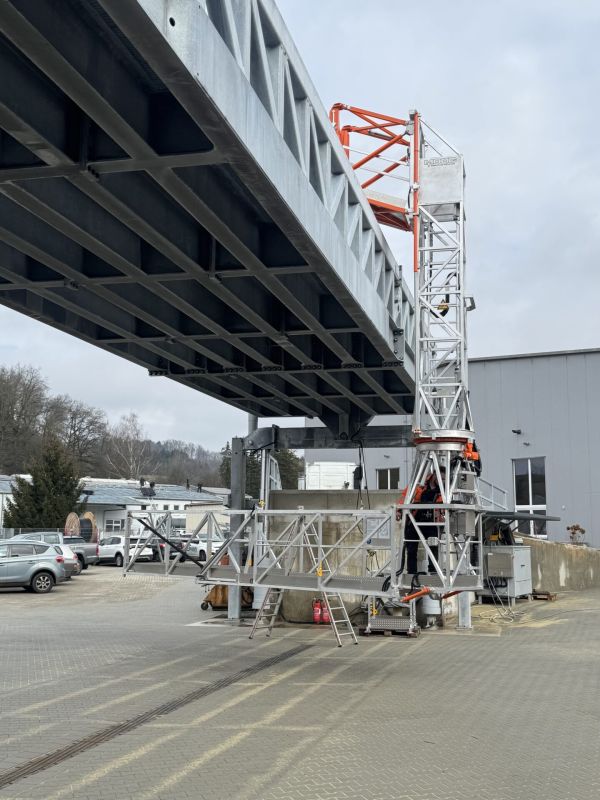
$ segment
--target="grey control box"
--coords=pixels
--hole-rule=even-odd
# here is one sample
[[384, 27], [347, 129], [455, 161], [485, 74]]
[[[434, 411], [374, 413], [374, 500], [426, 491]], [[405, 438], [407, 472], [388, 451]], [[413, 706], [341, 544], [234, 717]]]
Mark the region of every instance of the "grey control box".
[[513, 557], [512, 553], [504, 552], [489, 552], [487, 555], [487, 574], [491, 577], [499, 577], [510, 578], [514, 577]]

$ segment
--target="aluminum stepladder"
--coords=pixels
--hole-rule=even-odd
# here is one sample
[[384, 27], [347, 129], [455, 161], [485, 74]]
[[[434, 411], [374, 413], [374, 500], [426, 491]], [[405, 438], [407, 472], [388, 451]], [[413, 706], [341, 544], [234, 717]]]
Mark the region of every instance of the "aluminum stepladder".
[[[330, 624], [336, 639], [339, 648], [343, 645], [343, 637], [350, 636], [354, 644], [359, 644], [356, 635], [341, 596], [338, 592], [320, 592], [324, 604], [329, 614]], [[266, 630], [266, 636], [270, 635], [279, 614], [285, 590], [280, 588], [269, 588], [257, 615], [249, 638], [253, 638], [257, 630]], [[330, 565], [325, 554], [319, 552], [319, 537], [312, 524], [303, 529], [302, 544], [302, 552], [307, 552], [312, 564], [311, 570], [320, 577], [331, 573]], [[291, 572], [291, 564], [287, 572]]]

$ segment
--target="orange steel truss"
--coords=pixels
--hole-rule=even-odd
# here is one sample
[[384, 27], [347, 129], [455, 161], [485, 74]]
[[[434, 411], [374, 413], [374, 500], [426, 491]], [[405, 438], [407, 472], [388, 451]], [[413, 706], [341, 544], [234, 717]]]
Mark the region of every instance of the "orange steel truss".
[[[396, 196], [396, 192], [389, 194], [377, 191], [374, 186], [390, 177], [406, 181], [407, 178], [398, 174], [402, 167], [406, 168], [410, 162], [408, 154], [398, 155], [399, 148], [410, 148], [411, 144], [408, 128], [411, 121], [336, 102], [331, 108], [330, 119], [335, 129], [354, 170], [361, 172], [361, 178], [368, 175], [361, 185], [380, 224], [406, 231], [412, 231], [411, 215], [407, 206], [407, 202]], [[351, 146], [351, 134], [374, 138], [380, 142], [372, 152], [363, 152]], [[348, 112], [362, 124], [342, 124], [341, 117], [342, 112]], [[357, 161], [352, 161], [355, 153], [360, 155]]]

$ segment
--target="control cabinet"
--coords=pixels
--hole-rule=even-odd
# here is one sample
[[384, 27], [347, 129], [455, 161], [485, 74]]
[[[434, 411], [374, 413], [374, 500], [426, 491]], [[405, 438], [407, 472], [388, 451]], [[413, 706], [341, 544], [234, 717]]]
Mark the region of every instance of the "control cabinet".
[[485, 545], [483, 549], [484, 566], [483, 571], [483, 578], [484, 588], [476, 593], [480, 596], [492, 596], [513, 602], [516, 598], [529, 596], [532, 592], [531, 561], [531, 549], [527, 546]]

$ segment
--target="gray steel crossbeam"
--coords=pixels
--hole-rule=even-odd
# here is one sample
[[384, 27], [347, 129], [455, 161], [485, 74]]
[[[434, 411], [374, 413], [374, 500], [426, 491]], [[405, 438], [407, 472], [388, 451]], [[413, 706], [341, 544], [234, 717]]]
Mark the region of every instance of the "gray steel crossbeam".
[[158, 155], [154, 158], [141, 159], [131, 158], [107, 159], [96, 161], [87, 161], [83, 164], [69, 164], [54, 166], [45, 165], [27, 166], [11, 168], [0, 168], [0, 183], [30, 180], [40, 180], [61, 177], [66, 178], [88, 173], [95, 175], [140, 171], [146, 171], [153, 168], [177, 168], [213, 165], [224, 163], [224, 157], [214, 147], [213, 150], [180, 154]]
[[370, 425], [362, 427], [354, 439], [337, 437], [326, 427], [285, 428], [274, 425], [269, 427], [260, 428], [244, 438], [244, 448], [250, 450], [257, 449], [274, 444], [276, 449], [286, 448], [293, 449], [356, 449], [360, 443], [367, 448], [410, 447], [414, 445], [414, 437], [411, 425]]
[[[106, 344], [85, 332], [85, 324], [90, 321], [90, 317], [82, 317], [76, 312], [79, 307], [75, 304], [69, 309], [64, 302], [61, 306], [61, 310], [68, 310], [71, 317], [69, 324], [62, 323], [54, 313], [49, 313], [49, 308], [38, 303], [35, 308], [31, 307], [30, 297], [39, 300], [48, 299], [52, 305], [59, 307], [54, 297], [43, 298], [39, 292], [25, 298], [24, 302], [17, 302], [12, 298], [2, 301], [5, 305], [18, 312], [25, 313], [51, 325], [88, 343], [99, 347], [115, 355], [123, 357], [123, 353], [110, 344]], [[151, 349], [144, 352], [145, 346], [139, 348], [142, 355], [132, 351], [127, 353], [126, 358], [130, 361], [146, 369], [150, 361]], [[172, 375], [171, 379], [193, 389], [199, 389], [194, 381], [184, 376]], [[242, 402], [241, 398], [230, 398], [226, 401], [242, 411], [248, 411], [248, 403]], [[223, 400], [222, 395], [211, 389], [210, 385], [204, 385], [201, 391], [217, 400]], [[253, 407], [256, 413], [261, 413], [265, 414], [259, 398], [256, 398]], [[106, 320], [98, 319], [98, 324], [106, 326]], [[0, 274], [7, 271], [0, 267]]]
[[[94, 318], [97, 325], [111, 327], [115, 332], [119, 331], [128, 343], [140, 345], [147, 350], [185, 369], [194, 369], [196, 365], [192, 356], [186, 354], [178, 355], [174, 345], [167, 347], [161, 347], [142, 338], [133, 336], [134, 330], [131, 325], [138, 317], [154, 327], [162, 327], [169, 336], [177, 336], [177, 330], [160, 323], [153, 312], [143, 312], [137, 304], [128, 303], [119, 296], [102, 287], [92, 287], [91, 294], [108, 301], [101, 308], [101, 313], [95, 313], [94, 306], [86, 302], [80, 289], [77, 293], [77, 302], [72, 302], [58, 293], [59, 289], [47, 290], [39, 287], [35, 281], [23, 281], [23, 274], [26, 269], [26, 262], [19, 272], [7, 268], [5, 261], [0, 260], [0, 275], [10, 280], [14, 279], [27, 286], [29, 290], [72, 312], [78, 313], [84, 310], [88, 319]], [[0, 228], [0, 239], [13, 247], [15, 251], [40, 261], [62, 273], [74, 283], [79, 277], [79, 273], [63, 263], [38, 250], [29, 243], [16, 237], [8, 231]], [[281, 414], [282, 408], [269, 402], [270, 396], [264, 397], [256, 396], [246, 391], [239, 385], [232, 386], [225, 376], [213, 375], [207, 372], [199, 376], [202, 382], [209, 381], [224, 387], [229, 391], [241, 394], [256, 403], [260, 403], [265, 409], [277, 415]], [[292, 398], [250, 375], [247, 380], [274, 394], [304, 414], [313, 416], [315, 412], [300, 402], [296, 404]], [[190, 347], [202, 355], [218, 360], [217, 354], [191, 342]], [[119, 323], [115, 317], [116, 308], [127, 313]], [[194, 381], [189, 381], [188, 385], [195, 386], [196, 377]], [[62, 286], [63, 291], [72, 292], [69, 288]], [[160, 364], [156, 364], [157, 370], [162, 368]]]
[[[170, 300], [171, 304], [190, 317], [213, 330], [222, 340], [230, 342], [243, 352], [264, 365], [275, 366], [275, 363], [244, 343], [238, 343], [235, 336], [183, 300], [179, 295], [158, 284], [136, 266], [117, 259], [88, 235], [68, 220], [47, 207], [43, 208], [41, 203], [21, 187], [7, 186], [0, 189], [1, 192], [59, 230], [66, 231], [71, 238], [92, 252], [96, 252], [104, 260], [122, 271], [126, 271], [131, 281], [144, 286], [162, 300], [166, 297]], [[295, 400], [256, 376], [243, 376], [252, 383], [272, 393], [287, 403], [302, 415], [313, 416], [318, 413], [318, 408], [307, 406], [300, 400]], [[135, 316], [142, 317], [149, 323], [164, 330], [164, 326], [153, 316], [158, 310], [144, 316], [140, 308], [135, 305], [123, 303], [121, 296], [95, 291], [109, 301], [126, 308]], [[187, 343], [192, 349], [224, 366], [233, 367], [239, 366], [233, 362], [223, 359], [215, 352], [192, 341]], [[68, 276], [72, 282], [85, 285], [86, 281], [78, 271], [71, 271]], [[168, 336], [177, 339], [180, 332], [175, 326], [164, 331]], [[279, 415], [282, 411], [281, 407], [271, 405], [265, 401], [264, 405], [273, 413]], [[213, 381], [232, 389], [233, 388], [216, 375]], [[176, 361], [170, 349], [162, 352], [172, 361]], [[105, 192], [105, 199], [110, 208], [113, 200], [109, 194]], [[123, 214], [132, 213], [122, 205], [118, 210]], [[311, 398], [321, 404], [321, 398], [314, 392]], [[184, 366], [189, 367], [196, 366], [191, 358]], [[93, 184], [94, 188], [97, 192], [103, 188]], [[234, 389], [242, 392], [240, 385], [235, 385]], [[30, 282], [26, 288], [34, 289]], [[61, 274], [65, 274], [65, 269], [60, 269]]]

